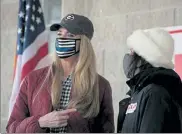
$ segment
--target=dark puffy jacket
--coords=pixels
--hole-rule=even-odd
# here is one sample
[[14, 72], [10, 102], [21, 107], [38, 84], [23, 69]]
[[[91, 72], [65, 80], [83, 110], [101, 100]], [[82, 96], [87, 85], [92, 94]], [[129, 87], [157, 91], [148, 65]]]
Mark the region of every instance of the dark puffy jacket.
[[[170, 69], [158, 68], [151, 68], [141, 72], [128, 81], [126, 82], [131, 89], [128, 94], [129, 94], [131, 99], [123, 100], [120, 103], [120, 112], [118, 118], [118, 132], [129, 133], [139, 133], [137, 132], [144, 133], [164, 133], [181, 132], [180, 127], [181, 129], [182, 125], [180, 122], [180, 116], [182, 116], [178, 112], [180, 106], [182, 109], [182, 83], [178, 75], [174, 71]], [[178, 106], [175, 106], [177, 102]], [[124, 101], [126, 103], [121, 103]], [[129, 103], [129, 105], [126, 104]], [[124, 115], [123, 113], [124, 110]]]

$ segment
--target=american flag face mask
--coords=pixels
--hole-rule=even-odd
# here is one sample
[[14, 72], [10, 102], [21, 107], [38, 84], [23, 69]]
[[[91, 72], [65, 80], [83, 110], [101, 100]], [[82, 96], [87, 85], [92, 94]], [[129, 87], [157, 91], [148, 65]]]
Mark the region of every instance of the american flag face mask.
[[80, 52], [79, 51], [78, 49], [76, 52], [76, 41], [81, 39], [66, 38], [56, 38], [55, 46], [57, 55], [59, 58], [67, 58], [72, 56]]

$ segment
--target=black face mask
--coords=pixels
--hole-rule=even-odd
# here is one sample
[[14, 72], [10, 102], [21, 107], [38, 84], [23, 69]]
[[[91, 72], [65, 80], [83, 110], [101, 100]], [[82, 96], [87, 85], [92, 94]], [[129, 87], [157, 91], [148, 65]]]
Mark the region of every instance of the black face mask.
[[123, 66], [124, 72], [127, 78], [129, 78], [129, 79], [133, 77], [140, 72], [140, 67], [142, 63], [140, 62], [142, 61], [137, 59], [135, 54], [131, 55], [129, 54], [125, 54], [123, 61]]
[[131, 71], [133, 68], [132, 63], [134, 60], [134, 56], [129, 54], [125, 54], [123, 61], [123, 66], [124, 72], [127, 78], [132, 78], [133, 77], [131, 73]]
[[125, 54], [123, 61], [123, 66], [124, 72], [127, 78], [131, 79], [133, 77], [140, 72], [148, 68], [149, 68], [153, 67], [146, 61], [141, 57], [139, 56], [135, 53], [133, 55], [127, 54]]

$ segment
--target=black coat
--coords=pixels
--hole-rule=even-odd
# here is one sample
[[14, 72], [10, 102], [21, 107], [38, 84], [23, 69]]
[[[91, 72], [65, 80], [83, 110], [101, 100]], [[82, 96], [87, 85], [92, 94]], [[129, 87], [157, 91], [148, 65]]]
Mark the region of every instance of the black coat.
[[[129, 94], [131, 98], [120, 101], [120, 110], [118, 120], [118, 132], [129, 133], [135, 133], [139, 132], [146, 133], [160, 133], [181, 132], [180, 129], [181, 124], [180, 123], [178, 111], [177, 106], [173, 103], [176, 102], [182, 107], [182, 83], [178, 75], [174, 71], [170, 69], [158, 68], [151, 68], [141, 72], [128, 81], [126, 82], [131, 89], [128, 94]], [[126, 106], [128, 102], [130, 106]]]

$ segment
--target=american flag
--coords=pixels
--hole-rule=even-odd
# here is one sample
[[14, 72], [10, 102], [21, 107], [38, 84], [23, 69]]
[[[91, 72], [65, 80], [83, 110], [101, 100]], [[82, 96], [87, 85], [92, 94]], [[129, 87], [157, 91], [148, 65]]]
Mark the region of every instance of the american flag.
[[19, 88], [22, 81], [31, 71], [45, 66], [49, 63], [48, 54], [48, 34], [46, 30], [43, 13], [39, 0], [20, 0], [19, 3], [18, 24], [17, 42], [16, 51], [15, 61], [14, 74], [14, 80], [12, 92], [10, 100], [9, 114], [10, 114], [13, 108], [17, 96], [19, 92]]

